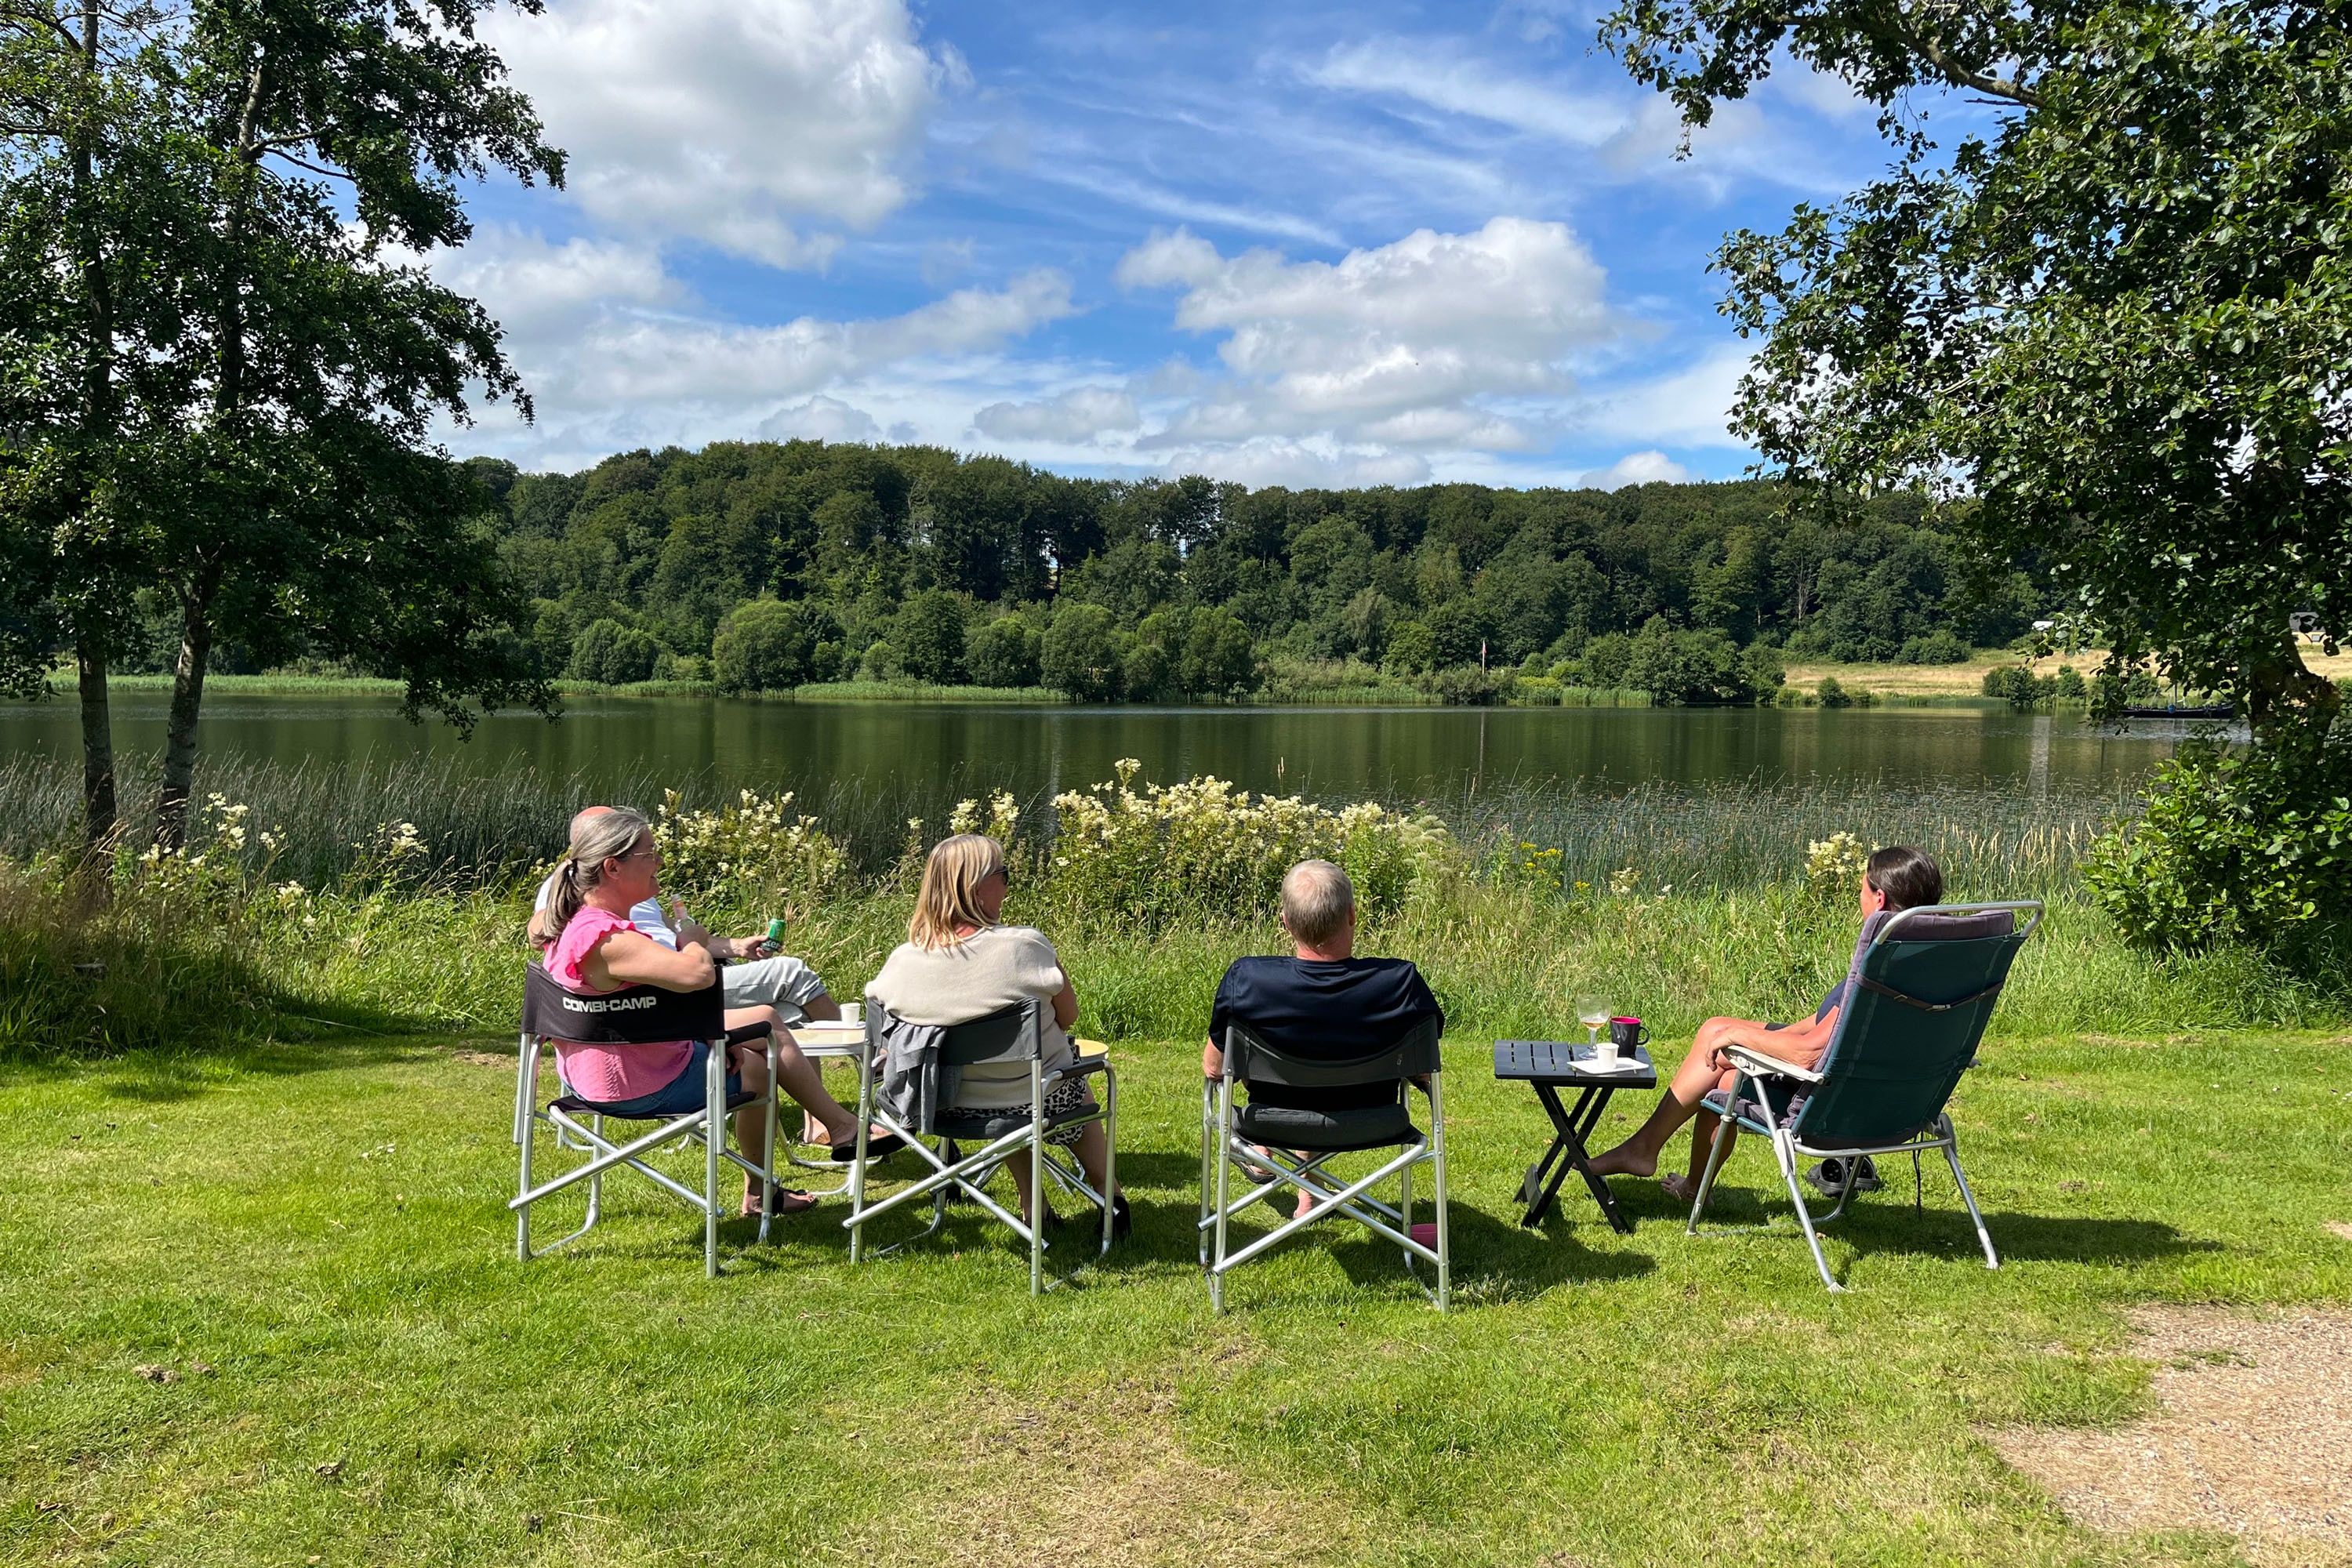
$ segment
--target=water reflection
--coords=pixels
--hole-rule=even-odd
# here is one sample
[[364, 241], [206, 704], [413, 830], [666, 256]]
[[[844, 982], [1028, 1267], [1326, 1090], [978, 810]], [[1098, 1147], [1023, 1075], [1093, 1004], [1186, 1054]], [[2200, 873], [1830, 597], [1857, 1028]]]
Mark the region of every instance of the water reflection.
[[[488, 773], [529, 764], [546, 773], [609, 778], [712, 772], [722, 784], [807, 789], [843, 780], [893, 791], [951, 777], [1020, 793], [1079, 786], [1110, 777], [1117, 758], [1139, 758], [1149, 779], [1213, 773], [1250, 788], [1404, 798], [1461, 795], [1563, 778], [1609, 784], [1874, 779], [1898, 786], [2016, 786], [2032, 795], [2109, 790], [2139, 776], [2181, 738], [2179, 725], [2118, 736], [2071, 716], [2019, 716], [2003, 710], [1478, 710], [1045, 709], [814, 704], [684, 699], [578, 698], [557, 724], [526, 714], [494, 715], [465, 743], [446, 724], [407, 725], [388, 696], [219, 694], [208, 700], [202, 742], [209, 753], [330, 764], [425, 752], [459, 756]], [[0, 749], [74, 757], [79, 742], [72, 701], [0, 704]], [[132, 751], [160, 749], [166, 694], [139, 691], [116, 698], [117, 744]]]

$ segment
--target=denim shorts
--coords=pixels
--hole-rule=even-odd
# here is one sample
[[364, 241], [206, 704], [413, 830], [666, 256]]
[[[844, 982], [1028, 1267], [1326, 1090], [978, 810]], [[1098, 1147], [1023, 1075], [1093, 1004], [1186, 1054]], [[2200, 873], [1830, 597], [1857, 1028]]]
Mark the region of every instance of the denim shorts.
[[[706, 1041], [695, 1042], [688, 1061], [669, 1083], [656, 1090], [627, 1100], [600, 1104], [597, 1109], [601, 1113], [628, 1118], [679, 1117], [704, 1110], [706, 1102], [706, 1075], [710, 1045]], [[726, 1092], [730, 1100], [741, 1091], [740, 1073], [730, 1071], [726, 1082]]]

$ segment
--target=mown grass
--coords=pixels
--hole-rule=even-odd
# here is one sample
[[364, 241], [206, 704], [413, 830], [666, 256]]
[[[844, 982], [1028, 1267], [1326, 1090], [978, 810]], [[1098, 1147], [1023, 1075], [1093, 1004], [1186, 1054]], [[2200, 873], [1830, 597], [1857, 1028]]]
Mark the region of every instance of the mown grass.
[[[1646, 1183], [1621, 1187], [1640, 1228], [1621, 1238], [1574, 1193], [1538, 1232], [1517, 1226], [1516, 1186], [1548, 1130], [1525, 1091], [1491, 1080], [1484, 1028], [1450, 1031], [1448, 1088], [1458, 1307], [1441, 1319], [1405, 1284], [1391, 1253], [1339, 1233], [1293, 1243], [1235, 1280], [1231, 1315], [1213, 1318], [1192, 1259], [1198, 1047], [1189, 1037], [1122, 1038], [1121, 1170], [1139, 1212], [1136, 1239], [1079, 1284], [1032, 1302], [1018, 1254], [961, 1208], [940, 1243], [852, 1269], [833, 1200], [763, 1250], [730, 1225], [730, 1273], [706, 1284], [693, 1216], [641, 1183], [611, 1189], [608, 1224], [579, 1249], [523, 1266], [511, 1258], [511, 1039], [349, 1039], [0, 1070], [13, 1152], [0, 1171], [0, 1555], [45, 1563], [858, 1562], [2130, 1564], [2236, 1563], [2231, 1543], [2208, 1536], [2101, 1537], [2071, 1525], [1981, 1437], [2001, 1425], [2114, 1423], [2147, 1407], [2148, 1365], [2129, 1356], [2122, 1310], [2139, 1301], [2326, 1302], [2352, 1292], [2352, 1249], [2320, 1226], [2345, 1214], [2347, 1043], [2305, 1033], [2038, 1038], [2008, 1011], [1955, 1109], [2004, 1268], [1983, 1270], [1948, 1178], [1930, 1172], [1916, 1218], [1899, 1174], [1828, 1246], [1851, 1294], [1824, 1295], [1794, 1234], [1690, 1241]], [[1752, 1149], [1732, 1168], [1727, 1218], [1786, 1217]], [[1090, 1000], [1113, 988], [1080, 966]]]
[[[545, 786], [253, 773], [322, 842], [373, 826], [394, 799], [442, 811], [429, 862], [387, 880], [361, 856], [293, 896], [232, 880], [98, 898], [45, 868], [0, 869], [0, 1558], [53, 1563], [855, 1562], [959, 1563], [2222, 1564], [2237, 1549], [2210, 1536], [2099, 1537], [2071, 1525], [1982, 1438], [1989, 1426], [2117, 1422], [2147, 1407], [2148, 1367], [2127, 1352], [2123, 1310], [2144, 1300], [2335, 1301], [2352, 1289], [2345, 1194], [2352, 1064], [2341, 966], [2294, 974], [2243, 949], [2161, 960], [2125, 948], [2072, 885], [2072, 837], [2099, 804], [1775, 791], [1466, 798], [1451, 814], [1477, 850], [1431, 879], [1364, 946], [1420, 961], [1445, 1005], [1457, 1311], [1433, 1315], [1384, 1249], [1335, 1231], [1291, 1244], [1234, 1281], [1231, 1316], [1212, 1318], [1192, 1257], [1201, 1041], [1216, 978], [1234, 955], [1279, 947], [1272, 923], [1202, 917], [1157, 929], [1058, 904], [1050, 880], [1018, 885], [1008, 914], [1046, 926], [1080, 990], [1082, 1031], [1108, 1040], [1122, 1069], [1121, 1173], [1139, 1211], [1135, 1240], [1073, 1287], [1032, 1302], [1017, 1253], [962, 1208], [937, 1245], [852, 1269], [833, 1200], [763, 1249], [730, 1225], [730, 1273], [706, 1284], [694, 1218], [643, 1184], [612, 1187], [608, 1225], [577, 1250], [522, 1266], [510, 1256], [512, 1028], [530, 862], [569, 806]], [[1709, 1013], [1790, 1016], [1843, 970], [1855, 919], [1843, 889], [1810, 889], [1793, 869], [1816, 826], [1940, 844], [1964, 897], [2042, 890], [2053, 900], [1954, 1110], [2005, 1268], [1984, 1271], [1948, 1177], [1929, 1172], [1914, 1217], [1897, 1170], [1829, 1246], [1850, 1295], [1824, 1295], [1794, 1234], [1690, 1241], [1650, 1183], [1620, 1184], [1640, 1229], [1621, 1238], [1572, 1191], [1538, 1231], [1517, 1226], [1517, 1183], [1549, 1131], [1530, 1096], [1490, 1077], [1493, 1038], [1568, 1034], [1570, 995], [1595, 988], [1649, 1021], [1667, 1054]], [[803, 912], [788, 942], [854, 996], [903, 931], [906, 890], [877, 871]], [[1753, 1148], [1731, 1173], [1727, 1219], [1787, 1218]], [[1577, 867], [1641, 869], [1635, 893], [1574, 890]], [[49, 787], [24, 766], [0, 766], [0, 809]], [[1620, 1137], [1648, 1107], [1639, 1095], [1614, 1105], [1598, 1137]], [[767, 910], [704, 908], [721, 929], [751, 930]]]

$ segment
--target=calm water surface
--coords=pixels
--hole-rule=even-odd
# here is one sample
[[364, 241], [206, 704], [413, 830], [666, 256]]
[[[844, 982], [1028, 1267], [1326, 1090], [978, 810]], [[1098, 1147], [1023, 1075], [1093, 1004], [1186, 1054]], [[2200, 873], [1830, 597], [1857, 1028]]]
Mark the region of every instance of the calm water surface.
[[[1948, 783], [2042, 792], [2107, 791], [2138, 777], [2181, 738], [2179, 726], [2144, 726], [2120, 736], [2072, 718], [1958, 709], [1793, 710], [1097, 709], [812, 704], [692, 699], [572, 698], [560, 723], [520, 713], [488, 717], [468, 743], [443, 723], [406, 724], [388, 696], [235, 694], [208, 697], [202, 735], [205, 751], [285, 762], [344, 763], [430, 752], [457, 757], [487, 773], [529, 765], [543, 773], [611, 779], [710, 773], [723, 784], [807, 790], [848, 779], [885, 791], [960, 778], [966, 788], [1065, 789], [1109, 778], [1117, 758], [1139, 758], [1149, 780], [1210, 773], [1251, 789], [1403, 799], [1563, 779], [1612, 784], [1872, 779], [1901, 787]], [[68, 698], [39, 704], [0, 702], [0, 752], [78, 756], [76, 705]], [[153, 752], [161, 748], [166, 693], [144, 691], [116, 696], [117, 745]]]

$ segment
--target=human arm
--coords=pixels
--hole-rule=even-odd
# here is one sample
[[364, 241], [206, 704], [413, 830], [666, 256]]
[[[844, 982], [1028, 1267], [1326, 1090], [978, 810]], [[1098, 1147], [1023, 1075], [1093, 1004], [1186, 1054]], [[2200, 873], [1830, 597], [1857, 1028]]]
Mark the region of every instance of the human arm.
[[1051, 1005], [1056, 1025], [1066, 1032], [1076, 1021], [1078, 1007], [1074, 985], [1066, 976], [1059, 991], [1051, 998]]
[[578, 972], [594, 988], [604, 992], [638, 984], [675, 992], [690, 993], [705, 990], [717, 980], [717, 965], [708, 948], [685, 941], [675, 950], [632, 930], [615, 930], [579, 960]]

